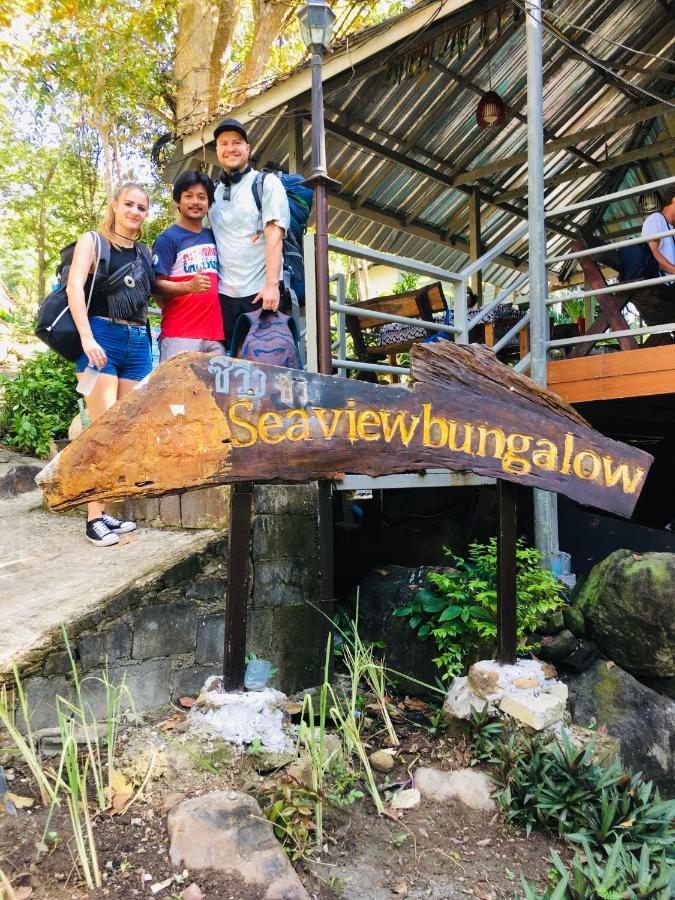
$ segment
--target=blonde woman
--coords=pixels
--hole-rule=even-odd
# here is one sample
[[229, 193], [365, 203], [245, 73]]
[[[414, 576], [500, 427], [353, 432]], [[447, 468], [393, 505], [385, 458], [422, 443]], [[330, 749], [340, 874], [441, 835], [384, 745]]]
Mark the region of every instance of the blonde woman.
[[[81, 339], [83, 354], [75, 364], [81, 391], [87, 394], [87, 410], [92, 421], [104, 413], [151, 371], [151, 349], [147, 326], [147, 310], [154, 279], [148, 250], [139, 240], [149, 207], [149, 196], [138, 184], [126, 183], [119, 188], [109, 206], [98, 233], [87, 232], [77, 241], [67, 284], [68, 305]], [[87, 506], [86, 538], [99, 548], [119, 543], [119, 535], [136, 529], [135, 523], [121, 521], [105, 514], [103, 504], [90, 502]], [[110, 258], [107, 266], [101, 260], [100, 248], [104, 241], [110, 246]]]

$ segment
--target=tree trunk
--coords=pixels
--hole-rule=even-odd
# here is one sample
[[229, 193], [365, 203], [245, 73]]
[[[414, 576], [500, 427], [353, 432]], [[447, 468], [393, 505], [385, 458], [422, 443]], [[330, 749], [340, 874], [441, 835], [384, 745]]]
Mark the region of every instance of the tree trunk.
[[254, 28], [250, 51], [236, 81], [229, 100], [234, 106], [242, 103], [248, 94], [256, 91], [267, 66], [271, 47], [294, 12], [293, 8], [281, 3], [264, 0], [253, 0]]
[[194, 129], [217, 112], [221, 89], [230, 60], [234, 33], [239, 20], [239, 1], [230, 0], [179, 0], [176, 43], [175, 76], [177, 85], [176, 102], [177, 131], [179, 135]]
[[38, 282], [37, 299], [39, 303], [46, 294], [46, 273], [47, 265], [46, 242], [46, 221], [50, 186], [56, 172], [59, 158], [55, 158], [49, 165], [42, 184], [39, 196], [38, 225], [36, 238], [38, 266]]

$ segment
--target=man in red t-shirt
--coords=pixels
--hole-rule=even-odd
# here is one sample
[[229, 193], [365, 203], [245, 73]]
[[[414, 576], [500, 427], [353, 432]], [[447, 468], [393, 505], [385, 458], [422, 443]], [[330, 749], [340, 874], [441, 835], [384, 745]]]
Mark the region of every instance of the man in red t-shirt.
[[222, 315], [218, 295], [218, 260], [215, 239], [210, 228], [204, 228], [202, 222], [214, 200], [214, 186], [209, 176], [202, 172], [194, 170], [183, 173], [174, 185], [172, 196], [178, 207], [178, 222], [164, 230], [157, 238], [153, 247], [153, 262], [156, 276], [154, 293], [162, 310], [160, 339], [160, 362], [184, 351], [211, 352], [224, 352]]

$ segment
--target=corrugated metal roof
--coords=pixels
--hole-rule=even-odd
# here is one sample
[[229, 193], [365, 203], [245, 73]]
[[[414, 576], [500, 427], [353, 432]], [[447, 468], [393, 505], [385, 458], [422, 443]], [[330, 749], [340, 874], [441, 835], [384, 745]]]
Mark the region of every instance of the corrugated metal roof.
[[[460, 185], [452, 185], [458, 174], [526, 152], [526, 51], [524, 17], [517, 4], [474, 0], [466, 3], [426, 1], [403, 15], [403, 21], [428, 8], [423, 26], [324, 84], [329, 174], [343, 183], [339, 206], [331, 205], [329, 227], [334, 236], [459, 271], [466, 264], [467, 254], [456, 248], [468, 242], [468, 193], [473, 187], [481, 191], [482, 241], [487, 247], [519, 222], [514, 209], [526, 215], [527, 162]], [[661, 0], [568, 0], [549, 3], [543, 17], [578, 48], [661, 98], [673, 99], [675, 25]], [[611, 170], [599, 168], [609, 158], [673, 138], [673, 119], [661, 113], [609, 133], [579, 140], [574, 149], [561, 149], [545, 156], [545, 179], [574, 176], [581, 167], [590, 174], [547, 187], [547, 206], [551, 208], [672, 174], [673, 150], [665, 146], [665, 158], [642, 159]], [[588, 64], [548, 31], [543, 32], [545, 140], [588, 129], [615, 117], [630, 115], [659, 102]], [[309, 113], [308, 91], [293, 96], [293, 75], [288, 77], [285, 104], [248, 120], [251, 143], [262, 159], [288, 164], [287, 127], [290, 116]], [[565, 252], [577, 224], [590, 224], [598, 234], [635, 229], [641, 224], [635, 197], [598, 211], [579, 213], [568, 221], [555, 223], [565, 234], [549, 232], [549, 253]], [[501, 129], [480, 131], [474, 113], [481, 93], [491, 87], [502, 96], [510, 114]], [[505, 286], [516, 276], [514, 271], [497, 264], [484, 273], [484, 279]], [[362, 46], [394, 25], [387, 21], [351, 39]], [[310, 172], [309, 122], [304, 123], [304, 171]], [[659, 79], [650, 73], [619, 70], [622, 65], [668, 73], [671, 79]], [[527, 259], [526, 239], [508, 251], [517, 260]], [[174, 170], [192, 164], [178, 154]], [[457, 55], [458, 33], [466, 41], [462, 55]], [[345, 44], [334, 53], [349, 54]]]

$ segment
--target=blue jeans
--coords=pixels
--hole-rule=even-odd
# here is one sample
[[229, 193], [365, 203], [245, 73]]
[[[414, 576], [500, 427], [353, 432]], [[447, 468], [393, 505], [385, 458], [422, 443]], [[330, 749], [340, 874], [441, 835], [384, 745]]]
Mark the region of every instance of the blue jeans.
[[[92, 316], [90, 320], [93, 336], [106, 353], [107, 358], [105, 366], [100, 370], [102, 373], [114, 375], [119, 378], [140, 381], [151, 372], [152, 367], [150, 343], [145, 325], [133, 325], [115, 322], [102, 317]], [[76, 372], [83, 372], [88, 365], [87, 355], [83, 353], [76, 363]]]

